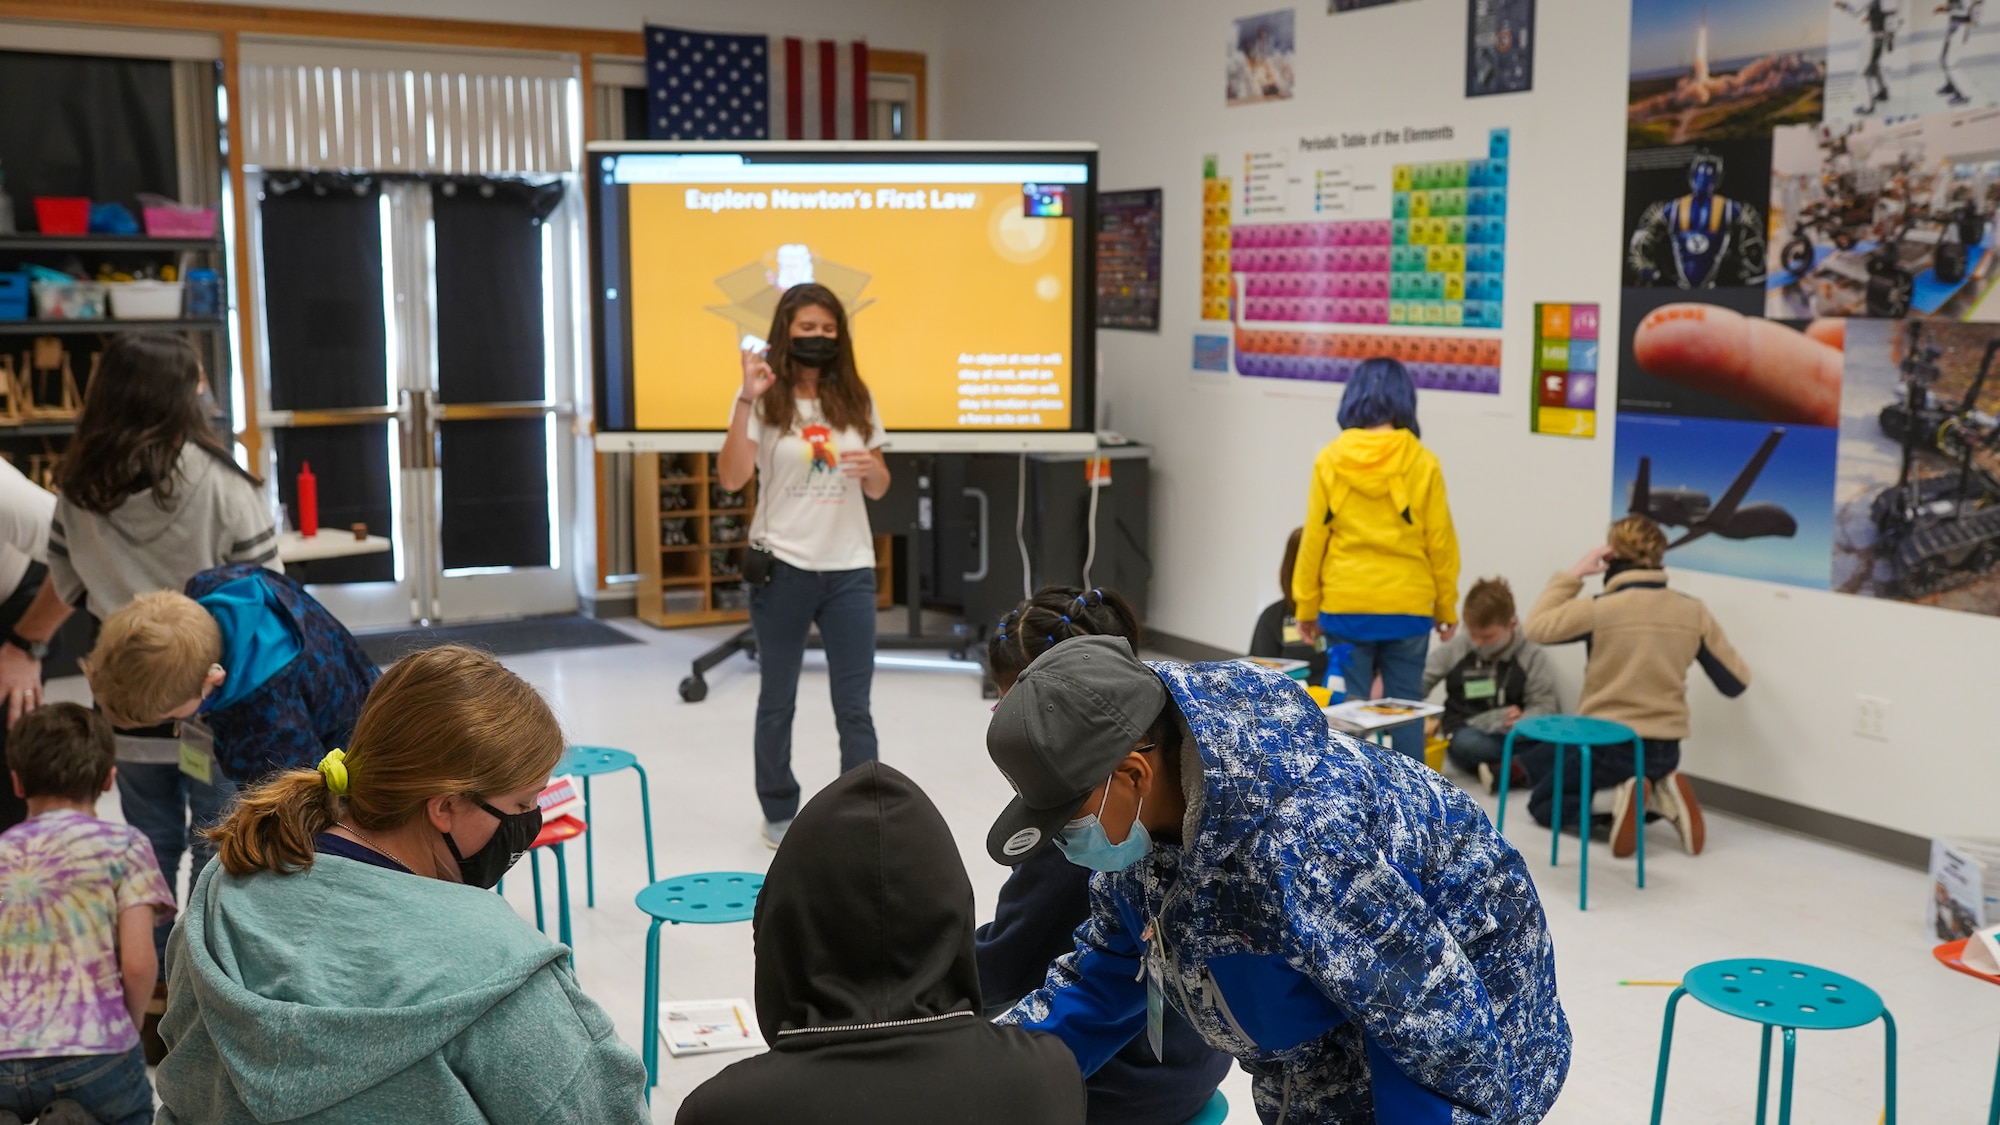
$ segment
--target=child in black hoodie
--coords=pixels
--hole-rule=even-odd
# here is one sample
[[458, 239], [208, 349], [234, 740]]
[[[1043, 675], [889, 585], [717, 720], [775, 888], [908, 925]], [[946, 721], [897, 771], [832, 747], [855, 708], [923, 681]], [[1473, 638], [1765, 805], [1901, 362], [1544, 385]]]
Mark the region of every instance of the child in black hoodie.
[[973, 951], [974, 897], [955, 842], [939, 811], [913, 782], [892, 768], [873, 761], [848, 772], [814, 797], [796, 817], [768, 872], [754, 912], [756, 1008], [770, 1052], [732, 1065], [693, 1091], [677, 1111], [676, 1125], [1022, 1125], [1083, 1125], [1086, 1093], [1072, 1054], [1058, 1039], [992, 1024], [984, 1017]]

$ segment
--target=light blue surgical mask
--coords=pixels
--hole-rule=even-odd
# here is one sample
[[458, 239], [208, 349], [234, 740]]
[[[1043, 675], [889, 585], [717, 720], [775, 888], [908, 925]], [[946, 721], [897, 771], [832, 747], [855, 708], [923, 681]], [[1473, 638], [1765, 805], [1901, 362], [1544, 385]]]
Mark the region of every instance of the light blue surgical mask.
[[1110, 873], [1121, 871], [1144, 859], [1152, 848], [1152, 839], [1138, 816], [1143, 809], [1143, 797], [1126, 840], [1118, 844], [1111, 843], [1099, 817], [1108, 799], [1108, 783], [1097, 813], [1088, 814], [1067, 824], [1054, 842], [1070, 862], [1094, 871]]

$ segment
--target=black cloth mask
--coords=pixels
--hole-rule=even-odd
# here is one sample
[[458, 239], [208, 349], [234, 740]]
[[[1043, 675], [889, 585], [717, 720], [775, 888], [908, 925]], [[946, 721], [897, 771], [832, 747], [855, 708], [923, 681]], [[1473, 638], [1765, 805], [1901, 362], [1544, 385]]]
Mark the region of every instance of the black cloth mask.
[[791, 338], [788, 345], [788, 355], [794, 362], [803, 367], [816, 368], [826, 375], [839, 356], [839, 341], [837, 337], [817, 336], [797, 336]]
[[483, 889], [492, 889], [529, 849], [542, 828], [543, 814], [539, 808], [520, 813], [505, 813], [475, 798], [473, 803], [500, 822], [488, 843], [469, 856], [461, 854], [451, 834], [444, 833], [446, 845], [457, 862], [463, 883]]

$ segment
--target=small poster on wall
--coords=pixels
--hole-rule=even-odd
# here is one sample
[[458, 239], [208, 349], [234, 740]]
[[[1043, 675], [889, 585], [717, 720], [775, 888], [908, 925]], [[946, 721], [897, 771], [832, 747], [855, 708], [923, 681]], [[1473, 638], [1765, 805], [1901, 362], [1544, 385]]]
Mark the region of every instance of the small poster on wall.
[[1159, 327], [1162, 210], [1163, 193], [1161, 188], [1100, 193], [1098, 200], [1097, 265], [1097, 327], [1157, 331]]
[[1599, 309], [1596, 304], [1540, 303], [1536, 305], [1536, 337], [1532, 364], [1535, 376], [1530, 431], [1537, 434], [1595, 438], [1596, 388], [1599, 365]]
[[1294, 95], [1295, 10], [1285, 9], [1235, 20], [1227, 58], [1226, 85], [1227, 105], [1237, 106], [1289, 99]]
[[1468, 25], [1466, 80], [1466, 97], [1529, 91], [1533, 87], [1533, 36], [1535, 12], [1534, 0], [1468, 0]]

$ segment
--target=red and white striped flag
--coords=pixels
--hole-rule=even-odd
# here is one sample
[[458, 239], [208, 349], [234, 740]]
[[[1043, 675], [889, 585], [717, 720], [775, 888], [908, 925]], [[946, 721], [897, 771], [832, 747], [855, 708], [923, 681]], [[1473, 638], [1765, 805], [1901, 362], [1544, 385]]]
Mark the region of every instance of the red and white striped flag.
[[870, 133], [868, 114], [868, 47], [864, 41], [807, 40], [788, 38], [774, 41], [770, 67], [771, 139], [810, 140], [867, 139]]

